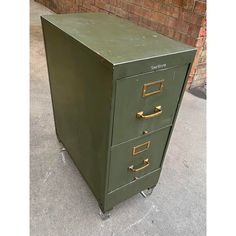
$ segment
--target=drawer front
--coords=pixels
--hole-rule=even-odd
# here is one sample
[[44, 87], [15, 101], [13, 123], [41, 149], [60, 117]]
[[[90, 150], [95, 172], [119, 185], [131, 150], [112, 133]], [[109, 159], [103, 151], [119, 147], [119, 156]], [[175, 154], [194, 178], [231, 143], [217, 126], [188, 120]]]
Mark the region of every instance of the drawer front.
[[130, 197], [148, 188], [152, 188], [155, 187], [159, 179], [161, 170], [159, 169], [145, 175], [141, 177], [135, 181], [130, 182], [130, 183], [115, 190], [107, 194], [106, 197], [105, 210], [111, 210], [114, 206], [120, 202], [125, 200]]
[[188, 66], [189, 65], [185, 65], [165, 70], [117, 80], [116, 89], [116, 96], [114, 120], [112, 145], [115, 145], [143, 135], [143, 132], [151, 132], [172, 124], [173, 119], [184, 82]]
[[108, 192], [112, 191], [119, 187], [127, 184], [138, 179], [146, 174], [159, 168], [160, 168], [164, 150], [170, 129], [170, 127], [160, 130], [148, 135], [127, 142], [113, 147], [111, 149], [110, 172], [109, 177], [109, 185]]

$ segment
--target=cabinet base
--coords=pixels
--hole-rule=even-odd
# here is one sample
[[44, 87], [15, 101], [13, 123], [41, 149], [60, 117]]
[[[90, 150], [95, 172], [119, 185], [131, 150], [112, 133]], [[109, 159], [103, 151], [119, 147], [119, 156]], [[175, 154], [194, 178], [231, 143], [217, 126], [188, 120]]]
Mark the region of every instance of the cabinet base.
[[111, 211], [102, 212], [100, 209], [99, 215], [102, 220], [106, 220], [110, 218], [111, 214]]
[[149, 188], [140, 192], [141, 195], [145, 198], [149, 197], [152, 193], [154, 188], [154, 187], [150, 188]]
[[119, 188], [111, 192], [106, 195], [104, 204], [101, 206], [104, 206], [100, 209], [104, 212], [108, 211], [114, 207], [114, 206], [123, 201], [147, 189], [153, 189], [156, 185], [159, 179], [161, 169], [158, 169], [148, 174], [137, 180]]

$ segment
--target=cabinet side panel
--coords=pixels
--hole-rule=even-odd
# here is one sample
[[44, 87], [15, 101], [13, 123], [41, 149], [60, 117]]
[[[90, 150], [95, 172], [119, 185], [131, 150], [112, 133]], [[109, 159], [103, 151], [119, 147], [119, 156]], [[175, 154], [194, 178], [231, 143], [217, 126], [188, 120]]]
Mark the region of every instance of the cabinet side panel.
[[66, 148], [74, 162], [90, 187], [99, 202], [104, 196], [105, 188], [106, 166], [109, 144], [109, 133], [112, 93], [112, 71], [101, 62], [96, 55], [68, 35], [42, 18], [42, 22], [47, 59], [51, 93], [53, 103], [54, 117], [57, 135]]

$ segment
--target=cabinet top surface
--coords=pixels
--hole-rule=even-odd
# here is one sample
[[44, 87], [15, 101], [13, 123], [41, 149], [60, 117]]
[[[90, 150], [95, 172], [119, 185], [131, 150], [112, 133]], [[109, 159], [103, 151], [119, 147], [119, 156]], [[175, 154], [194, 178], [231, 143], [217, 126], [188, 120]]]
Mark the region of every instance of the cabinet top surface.
[[169, 54], [174, 54], [186, 51], [191, 51], [195, 50], [194, 48], [185, 44], [176, 41], [148, 29], [138, 26], [127, 20], [114, 16], [103, 13], [76, 13], [74, 14], [64, 14], [43, 16], [43, 18], [75, 39], [114, 65], [124, 63], [126, 62], [139, 60], [162, 56]]

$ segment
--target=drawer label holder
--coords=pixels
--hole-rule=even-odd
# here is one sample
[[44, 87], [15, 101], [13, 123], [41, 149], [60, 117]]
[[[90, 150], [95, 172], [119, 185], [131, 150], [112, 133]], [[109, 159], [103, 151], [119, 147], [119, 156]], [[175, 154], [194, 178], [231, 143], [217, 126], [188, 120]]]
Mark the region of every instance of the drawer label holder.
[[[160, 81], [156, 81], [149, 83], [143, 85], [142, 96], [145, 97], [154, 95], [162, 92], [164, 87], [164, 80], [158, 80]], [[152, 92], [147, 92], [148, 88], [151, 86], [157, 85], [158, 83], [159, 85], [159, 89], [156, 90]]]
[[151, 141], [148, 141], [144, 143], [136, 146], [132, 148], [132, 155], [134, 156], [138, 154], [147, 150], [148, 149], [149, 149]]

